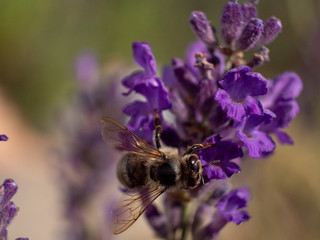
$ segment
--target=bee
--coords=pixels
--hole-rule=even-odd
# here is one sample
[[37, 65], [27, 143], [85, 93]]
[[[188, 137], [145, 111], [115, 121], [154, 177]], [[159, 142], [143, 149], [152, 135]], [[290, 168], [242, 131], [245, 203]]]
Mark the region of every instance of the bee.
[[126, 127], [120, 123], [107, 116], [102, 117], [103, 126], [102, 129], [102, 134], [105, 141], [114, 145], [116, 149], [127, 152], [118, 163], [117, 170], [117, 175], [120, 182], [127, 188], [135, 192], [128, 193], [126, 198], [112, 211], [112, 219], [113, 223], [112, 230], [114, 234], [118, 234], [129, 228], [142, 214], [151, 203], [158, 197], [167, 190], [172, 191], [184, 189], [192, 189], [196, 187], [200, 184], [202, 178], [203, 166], [198, 156], [194, 151], [208, 147], [201, 144], [195, 144], [188, 148], [183, 155], [179, 154], [178, 149], [170, 147], [161, 147], [160, 141], [160, 137], [162, 129], [159, 114], [156, 113], [155, 122], [155, 147], [150, 144], [146, 141], [137, 136]]

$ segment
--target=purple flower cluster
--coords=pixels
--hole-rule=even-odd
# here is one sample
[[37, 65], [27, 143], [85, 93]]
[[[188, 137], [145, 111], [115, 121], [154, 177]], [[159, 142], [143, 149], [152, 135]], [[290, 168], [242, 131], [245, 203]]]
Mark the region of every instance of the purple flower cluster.
[[[117, 158], [105, 143], [101, 137], [100, 128], [100, 119], [102, 115], [112, 111], [115, 117], [121, 119], [117, 114], [115, 107], [115, 101], [121, 109], [121, 102], [117, 96], [121, 94], [115, 87], [113, 82], [104, 81], [104, 77], [101, 71], [97, 60], [93, 53], [89, 52], [83, 52], [76, 60], [75, 64], [76, 82], [77, 90], [73, 103], [66, 107], [61, 114], [61, 128], [63, 131], [64, 147], [62, 160], [59, 165], [60, 179], [64, 190], [65, 214], [69, 224], [67, 228], [66, 239], [73, 239], [75, 240], [97, 238], [103, 239], [108, 238], [103, 230], [92, 229], [90, 214], [97, 214], [90, 211], [96, 203], [98, 194], [103, 190], [113, 174], [106, 174], [111, 171], [116, 161], [111, 161]], [[112, 75], [110, 78], [118, 81], [117, 76]], [[110, 102], [109, 97], [115, 100]]]
[[[239, 3], [230, 0], [224, 7], [220, 24], [222, 43], [221, 45], [215, 31], [203, 12], [192, 12], [190, 22], [192, 28], [199, 39], [188, 47], [184, 59], [173, 58], [171, 65], [164, 68], [160, 79], [157, 75], [156, 62], [150, 45], [145, 42], [134, 42], [133, 47], [134, 60], [143, 70], [131, 74], [123, 80], [123, 85], [128, 89], [127, 96], [134, 91], [142, 96], [146, 100], [138, 100], [126, 106], [123, 112], [130, 117], [128, 128], [152, 144], [154, 125], [154, 113], [156, 109], [161, 118], [163, 127], [161, 139], [165, 145], [177, 148], [182, 152], [189, 146], [196, 143], [211, 144], [211, 147], [196, 151], [202, 163], [204, 179], [207, 185], [198, 187], [189, 194], [197, 201], [194, 219], [186, 221], [180, 217], [186, 206], [185, 202], [167, 196], [164, 203], [166, 214], [160, 212], [155, 205], [151, 205], [146, 212], [147, 219], [159, 237], [171, 239], [176, 229], [185, 229], [192, 224], [191, 232], [194, 239], [213, 239], [227, 222], [240, 223], [249, 219], [248, 213], [244, 210], [250, 198], [250, 194], [246, 188], [230, 190], [226, 186], [217, 188], [212, 192], [212, 180], [223, 182], [228, 180], [232, 175], [241, 171], [239, 164], [244, 157], [263, 158], [274, 152], [276, 145], [271, 135], [275, 135], [280, 143], [293, 144], [292, 138], [283, 131], [300, 111], [296, 100], [302, 89], [301, 79], [294, 72], [286, 72], [268, 80], [261, 74], [252, 70], [269, 60], [269, 50], [264, 46], [275, 39], [282, 29], [280, 20], [272, 16], [265, 22], [257, 18], [256, 1]], [[250, 49], [254, 51], [250, 61], [246, 61], [243, 54]], [[199, 200], [204, 193], [210, 196], [205, 199], [215, 199], [215, 205], [210, 201]], [[210, 221], [205, 221], [204, 216], [209, 217]]]
[[[18, 189], [18, 187], [15, 181], [11, 179], [6, 179], [0, 187], [0, 239], [7, 240], [8, 238], [7, 227], [15, 216], [18, 210], [18, 209], [15, 204], [10, 199], [14, 196]], [[15, 240], [28, 240], [28, 238], [19, 238]]]

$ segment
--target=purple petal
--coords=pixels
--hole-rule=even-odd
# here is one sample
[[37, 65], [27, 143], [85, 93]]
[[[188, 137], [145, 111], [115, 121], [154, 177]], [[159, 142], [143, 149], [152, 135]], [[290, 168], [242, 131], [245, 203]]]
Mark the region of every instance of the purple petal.
[[145, 71], [147, 75], [151, 76], [155, 76], [156, 72], [156, 68], [157, 68], [155, 59], [153, 55], [151, 47], [148, 43], [144, 42], [134, 42], [132, 48], [133, 48], [133, 52], [134, 58], [137, 64], [139, 64]]
[[191, 14], [190, 23], [195, 33], [199, 38], [201, 40], [205, 43], [210, 46], [216, 45], [217, 44], [217, 40], [213, 31], [213, 29], [209, 22], [208, 21], [205, 14], [203, 12], [197, 11], [193, 11]]
[[231, 1], [224, 6], [220, 22], [221, 32], [221, 33], [223, 40], [228, 44], [229, 44], [235, 40], [237, 40], [241, 33], [242, 27], [242, 14], [241, 7], [238, 3]]
[[166, 90], [163, 85], [161, 80], [157, 78], [155, 78], [149, 81], [146, 81], [140, 84], [137, 84], [134, 88], [134, 90], [138, 93], [142, 94], [147, 100], [149, 105], [152, 110], [156, 109], [159, 111], [171, 108], [171, 104]]
[[228, 222], [223, 215], [218, 212], [214, 215], [214, 216], [213, 220], [206, 226], [202, 229], [199, 230], [196, 235], [196, 238], [193, 238], [199, 240], [215, 239], [216, 237], [223, 228]]
[[263, 127], [262, 129], [267, 132], [275, 132], [280, 128], [284, 128], [288, 127], [291, 121], [295, 118], [299, 111], [299, 106], [297, 102], [293, 100], [291, 101], [280, 101], [275, 104], [275, 106], [273, 106], [272, 110], [276, 116], [276, 118], [272, 119], [272, 121], [264, 126]]
[[147, 84], [152, 84], [156, 86], [157, 86], [157, 84], [153, 77], [146, 76], [144, 72], [142, 71], [137, 71], [124, 78], [122, 81], [122, 83], [125, 87], [129, 88], [128, 92], [123, 94], [123, 95], [128, 96], [134, 89], [137, 85], [142, 84], [145, 82], [149, 83]]
[[252, 18], [247, 24], [243, 30], [243, 31], [238, 40], [237, 41], [237, 48], [244, 51], [248, 50], [255, 46], [258, 42], [262, 34], [263, 30], [263, 21], [260, 19], [256, 18]]
[[178, 82], [179, 82], [182, 88], [183, 88], [192, 96], [196, 95], [199, 81], [191, 71], [190, 69], [186, 67], [182, 61], [179, 59], [175, 58], [172, 60], [172, 64], [174, 68], [174, 73]]
[[[203, 169], [208, 179], [222, 179], [226, 176], [230, 177], [232, 174], [237, 173], [241, 170], [239, 166], [235, 163], [228, 161], [243, 156], [242, 148], [235, 143], [228, 141], [218, 141], [214, 146], [203, 149], [198, 151], [198, 155], [204, 166], [206, 164], [212, 161], [212, 165], [209, 165]], [[209, 141], [208, 138], [205, 143]]]
[[164, 127], [161, 135], [161, 139], [166, 146], [172, 146], [170, 147], [180, 148], [182, 145], [182, 141], [179, 135], [176, 130], [173, 126], [168, 125]]
[[159, 237], [164, 238], [168, 237], [167, 236], [169, 231], [168, 228], [167, 218], [157, 210], [157, 209], [152, 203], [146, 210], [145, 215], [147, 219], [148, 222]]
[[7, 141], [8, 139], [8, 137], [6, 135], [2, 134], [0, 136], [0, 141]]
[[204, 170], [205, 177], [210, 180], [213, 179], [224, 179], [226, 178], [226, 174], [224, 173], [223, 169], [209, 165], [210, 166], [207, 166]]
[[169, 96], [172, 106], [171, 110], [172, 112], [178, 120], [183, 121], [188, 118], [189, 114], [189, 112], [188, 108], [185, 103], [175, 89], [171, 89], [173, 90], [169, 90]]
[[293, 145], [294, 143], [293, 139], [286, 133], [278, 130], [278, 131], [275, 132], [276, 135], [278, 140], [281, 144], [286, 144]]
[[[185, 63], [188, 68], [194, 75], [198, 75], [198, 69], [194, 66], [195, 64], [195, 57], [196, 53], [202, 53], [208, 56], [210, 55], [204, 42], [198, 40], [194, 42], [189, 45], [186, 51], [185, 59]], [[178, 65], [176, 64], [175, 64], [176, 66]], [[195, 82], [197, 82], [196, 80]]]
[[233, 174], [241, 172], [241, 169], [236, 163], [228, 161], [228, 162], [223, 163], [222, 168], [227, 177], [229, 177], [230, 178]]
[[214, 104], [214, 96], [217, 90], [217, 87], [214, 81], [206, 79], [205, 79], [200, 82], [199, 87], [198, 93], [196, 101], [196, 105], [198, 110], [205, 116], [209, 114]]
[[244, 24], [247, 24], [251, 19], [252, 18], [256, 18], [257, 14], [257, 12], [256, 8], [254, 4], [250, 2], [244, 2], [241, 4], [242, 20]]
[[246, 207], [248, 202], [250, 201], [250, 194], [247, 188], [241, 188], [233, 190], [223, 197], [221, 199], [216, 205], [216, 207], [220, 214], [228, 221], [233, 221], [234, 223], [239, 224], [249, 219], [249, 215], [244, 211], [239, 211], [239, 209]]
[[257, 131], [253, 132], [250, 136], [248, 136], [239, 130], [237, 133], [238, 138], [242, 141], [248, 150], [249, 156], [253, 158], [260, 158], [264, 157], [264, 154], [271, 153], [273, 152], [276, 146], [275, 142], [272, 139], [268, 134], [263, 132]]
[[98, 83], [99, 78], [98, 77], [98, 63], [96, 57], [93, 53], [89, 52], [85, 52], [78, 56], [75, 62], [75, 67], [76, 79], [81, 90], [84, 91], [90, 91], [96, 87]]
[[296, 73], [292, 72], [286, 72], [284, 73], [279, 75], [274, 78], [274, 80], [270, 80], [268, 83], [268, 94], [261, 98], [261, 101], [264, 107], [269, 108], [271, 108], [276, 101], [281, 100], [289, 100], [297, 98], [300, 94], [302, 90], [303, 86], [302, 82], [300, 78]]
[[250, 216], [247, 211], [241, 211], [236, 215], [235, 215], [232, 221], [236, 224], [238, 225], [244, 222], [249, 220], [250, 218]]
[[163, 82], [165, 85], [166, 86], [170, 88], [175, 87], [173, 86], [177, 85], [177, 81], [175, 76], [174, 71], [172, 66], [165, 66], [162, 71], [162, 78]]
[[247, 98], [242, 101], [242, 104], [234, 101], [233, 100], [227, 92], [219, 88], [216, 94], [215, 99], [221, 106], [221, 108], [227, 112], [227, 116], [237, 121], [241, 121], [246, 115], [251, 114], [261, 114], [262, 110], [260, 102], [256, 99], [252, 97], [248, 96]]
[[219, 81], [224, 90], [228, 92], [231, 96], [234, 101], [239, 102], [243, 101], [248, 95], [252, 96], [256, 96], [263, 95], [267, 93], [267, 81], [261, 74], [254, 72], [249, 72], [252, 70], [246, 66], [241, 66], [231, 70], [226, 73], [224, 77]]
[[132, 117], [130, 120], [129, 124], [127, 125], [129, 129], [138, 129], [142, 124], [142, 123], [145, 119], [150, 113], [152, 111], [149, 106], [148, 103], [139, 101], [136, 101], [126, 106], [123, 111], [126, 114]]

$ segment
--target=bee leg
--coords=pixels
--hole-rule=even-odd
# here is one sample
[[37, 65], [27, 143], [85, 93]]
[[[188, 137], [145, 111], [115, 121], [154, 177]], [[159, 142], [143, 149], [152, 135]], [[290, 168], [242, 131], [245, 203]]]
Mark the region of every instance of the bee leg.
[[157, 110], [155, 108], [155, 117], [154, 121], [155, 127], [155, 142], [157, 149], [160, 149], [161, 147], [160, 139], [162, 130], [161, 121], [160, 116]]
[[208, 144], [204, 144], [206, 145], [200, 144], [194, 144], [190, 147], [188, 148], [184, 154], [184, 155], [188, 154], [192, 154], [195, 151], [206, 148], [216, 145], [214, 143], [210, 144], [212, 143]]
[[205, 148], [206, 147], [202, 144], [193, 144], [192, 146], [188, 148], [184, 154], [185, 155], [190, 154], [197, 150]]

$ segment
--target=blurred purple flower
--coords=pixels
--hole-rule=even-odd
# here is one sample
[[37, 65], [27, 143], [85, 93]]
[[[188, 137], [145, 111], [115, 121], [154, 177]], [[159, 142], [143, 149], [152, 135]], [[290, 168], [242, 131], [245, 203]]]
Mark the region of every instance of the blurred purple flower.
[[7, 141], [8, 139], [8, 137], [6, 135], [2, 134], [0, 136], [0, 141]]
[[[11, 179], [6, 179], [0, 187], [0, 239], [7, 240], [7, 227], [11, 222], [14, 217], [15, 217], [18, 210], [18, 207], [11, 201], [10, 201], [12, 197], [17, 193], [18, 187], [15, 181]], [[27, 238], [19, 238], [16, 240], [21, 239], [29, 239]]]
[[[77, 90], [73, 102], [67, 106], [61, 113], [61, 126], [64, 143], [62, 147], [64, 147], [62, 160], [59, 164], [60, 178], [64, 190], [65, 214], [69, 224], [66, 230], [66, 238], [76, 240], [85, 239], [89, 239], [94, 236], [103, 239], [109, 238], [104, 233], [104, 231], [96, 232], [93, 230], [88, 215], [92, 214], [89, 210], [97, 199], [99, 193], [106, 188], [106, 184], [111, 184], [111, 180], [114, 175], [112, 171], [116, 162], [117, 156], [105, 143], [101, 137], [101, 116], [112, 113], [114, 117], [121, 121], [122, 115], [121, 109], [123, 106], [118, 72], [106, 76], [102, 73], [101, 68], [95, 56], [90, 52], [87, 51], [80, 54], [75, 63], [75, 73]], [[106, 81], [106, 77], [111, 78]]]
[[209, 215], [211, 219], [209, 223], [200, 228], [195, 231], [193, 235], [193, 239], [202, 240], [210, 239], [214, 239], [219, 233], [222, 228], [229, 222], [233, 222], [238, 225], [243, 222], [247, 221], [250, 217], [247, 211], [241, 209], [247, 206], [247, 205], [250, 200], [250, 194], [247, 188], [239, 188], [239, 189], [235, 189], [223, 196], [215, 206], [217, 210], [216, 212], [211, 211], [213, 207], [205, 203], [199, 206], [196, 213], [196, 218], [198, 218], [200, 222], [204, 221], [204, 217]]

